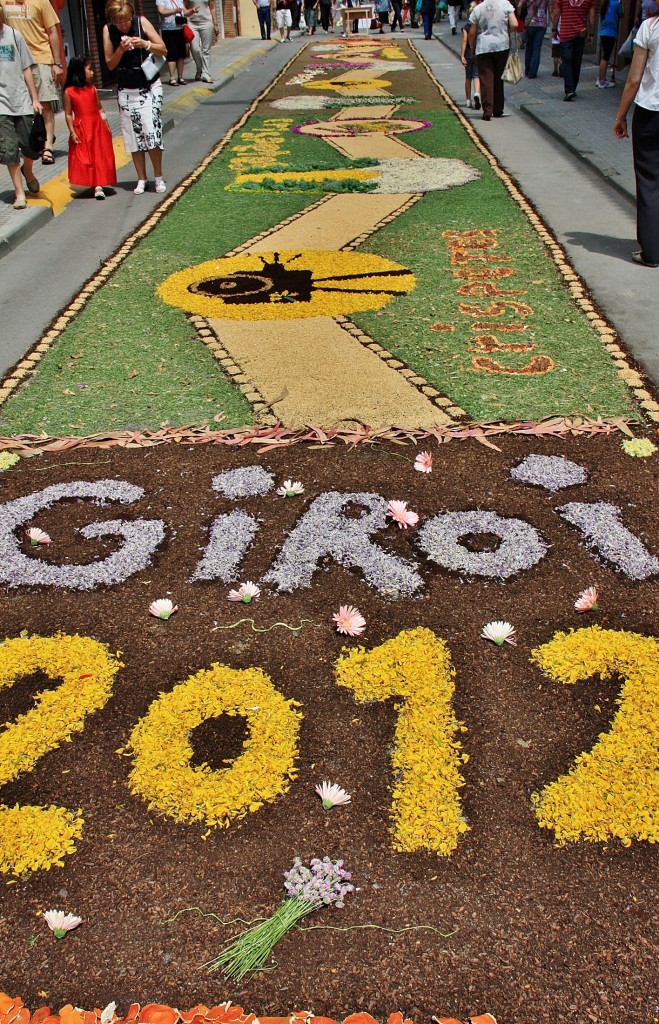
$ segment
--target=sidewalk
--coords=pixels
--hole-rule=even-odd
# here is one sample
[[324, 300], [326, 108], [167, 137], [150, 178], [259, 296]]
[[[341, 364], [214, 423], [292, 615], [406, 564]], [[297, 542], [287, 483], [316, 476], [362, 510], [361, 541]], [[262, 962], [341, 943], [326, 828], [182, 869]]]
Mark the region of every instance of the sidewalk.
[[[563, 79], [552, 77], [549, 32], [545, 37], [538, 78], [533, 80], [525, 78], [516, 86], [505, 85], [506, 105], [509, 109], [522, 112], [550, 134], [626, 198], [635, 203], [635, 186], [630, 143], [617, 140], [613, 134], [613, 124], [627, 75], [628, 68], [616, 72], [616, 89], [598, 90], [595, 85], [597, 77], [597, 53], [585, 55], [577, 98], [568, 104], [563, 101]], [[434, 26], [435, 37], [459, 58], [460, 48], [460, 35], [452, 36], [448, 20], [443, 20]], [[475, 111], [465, 109], [465, 116], [476, 119], [481, 116]], [[520, 51], [521, 58], [524, 63], [524, 52]]]
[[[56, 115], [55, 165], [48, 166], [35, 161], [35, 171], [43, 190], [38, 196], [28, 199], [28, 209], [15, 212], [11, 205], [14, 194], [6, 167], [0, 165], [0, 259], [66, 208], [70, 199], [67, 170], [68, 131], [62, 111]], [[206, 85], [194, 81], [195, 67], [193, 60], [186, 61], [185, 75], [189, 82], [186, 86], [173, 89], [164, 84], [163, 126], [165, 134], [195, 110], [199, 103], [231, 81], [254, 61], [277, 45], [276, 41], [239, 37], [218, 41], [211, 53], [212, 84]], [[124, 152], [120, 128], [119, 115], [115, 95], [109, 90], [101, 90], [100, 94], [115, 144], [117, 163], [130, 161]]]

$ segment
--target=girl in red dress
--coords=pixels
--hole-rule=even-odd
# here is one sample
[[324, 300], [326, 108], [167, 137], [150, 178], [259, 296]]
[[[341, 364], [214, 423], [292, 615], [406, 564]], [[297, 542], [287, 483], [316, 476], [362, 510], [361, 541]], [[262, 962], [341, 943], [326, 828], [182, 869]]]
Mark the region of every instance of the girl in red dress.
[[106, 196], [103, 186], [114, 185], [117, 180], [112, 137], [93, 80], [93, 71], [89, 58], [74, 57], [69, 61], [64, 92], [64, 107], [66, 120], [70, 134], [68, 161], [68, 177], [72, 185], [93, 187], [96, 200], [104, 200]]

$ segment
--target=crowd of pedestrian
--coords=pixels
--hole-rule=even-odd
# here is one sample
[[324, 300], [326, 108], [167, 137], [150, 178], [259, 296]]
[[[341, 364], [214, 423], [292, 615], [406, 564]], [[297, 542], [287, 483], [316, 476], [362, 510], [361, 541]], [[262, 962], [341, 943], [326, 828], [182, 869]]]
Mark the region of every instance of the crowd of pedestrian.
[[[72, 58], [66, 70], [57, 9], [60, 0], [0, 0], [0, 162], [7, 166], [14, 190], [14, 209], [26, 209], [28, 193], [38, 194], [40, 186], [33, 165], [40, 158], [43, 165], [54, 164], [54, 105], [62, 99], [69, 136], [68, 172], [71, 185], [93, 189], [96, 199], [106, 199], [107, 188], [117, 182], [111, 133], [93, 81], [94, 71], [89, 58]], [[379, 33], [402, 31], [406, 15], [414, 28], [420, 16], [425, 40], [431, 39], [435, 17], [446, 9], [452, 34], [460, 32], [467, 107], [480, 110], [485, 121], [504, 116], [504, 83], [514, 35], [524, 34], [524, 73], [529, 80], [538, 77], [545, 35], [551, 29], [552, 74], [563, 78], [564, 101], [576, 98], [585, 46], [594, 42], [596, 19], [599, 13], [599, 57], [597, 89], [609, 89], [615, 84], [615, 67], [610, 81], [606, 75], [616, 51], [623, 11], [622, 0], [472, 0], [465, 17], [462, 0], [438, 0], [416, 0], [374, 0]], [[210, 51], [219, 31], [214, 0], [158, 0], [159, 32], [144, 15], [136, 14], [132, 0], [107, 0], [102, 52], [109, 72], [114, 72], [123, 142], [137, 173], [136, 196], [148, 190], [147, 155], [152, 169], [156, 193], [167, 191], [162, 171], [163, 148], [161, 67], [169, 68], [169, 86], [184, 85], [184, 59], [193, 55], [197, 81], [211, 82]], [[627, 112], [635, 104], [632, 126], [633, 152], [637, 189], [637, 232], [640, 249], [632, 255], [635, 262], [648, 267], [659, 267], [659, 0], [637, 0], [632, 37], [633, 59], [614, 125], [616, 137], [627, 138]], [[356, 19], [343, 19], [343, 10], [360, 4], [355, 0], [254, 0], [262, 39], [271, 38], [272, 4], [281, 42], [290, 40], [291, 30], [331, 32], [339, 22], [357, 29]]]

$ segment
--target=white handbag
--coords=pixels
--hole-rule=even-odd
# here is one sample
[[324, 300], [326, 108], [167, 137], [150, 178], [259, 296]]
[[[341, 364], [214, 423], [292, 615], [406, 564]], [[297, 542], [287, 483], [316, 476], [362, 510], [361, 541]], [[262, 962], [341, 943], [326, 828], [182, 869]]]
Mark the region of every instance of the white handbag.
[[505, 66], [501, 76], [502, 80], [509, 84], [514, 85], [518, 84], [523, 77], [523, 72], [521, 60], [519, 56], [517, 40], [510, 52]]

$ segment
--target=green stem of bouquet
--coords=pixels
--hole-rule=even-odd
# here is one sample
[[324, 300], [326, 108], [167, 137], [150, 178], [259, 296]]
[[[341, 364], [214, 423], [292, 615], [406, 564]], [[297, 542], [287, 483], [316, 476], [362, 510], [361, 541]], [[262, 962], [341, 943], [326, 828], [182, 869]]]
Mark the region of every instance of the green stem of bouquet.
[[204, 965], [211, 972], [221, 969], [228, 979], [240, 981], [248, 972], [262, 969], [276, 943], [304, 917], [316, 908], [310, 901], [293, 898], [285, 898], [271, 917], [249, 929], [233, 939], [219, 955]]

